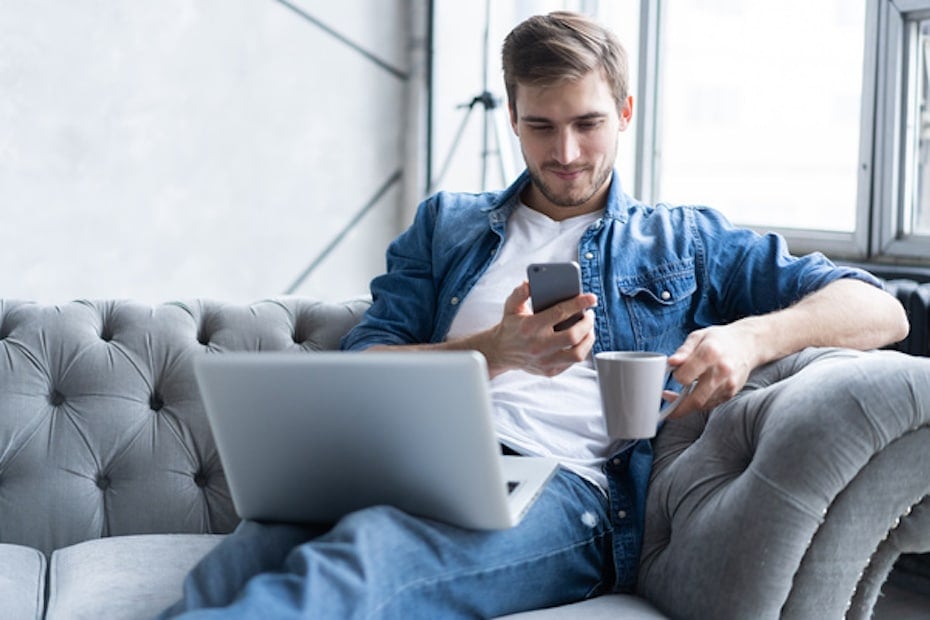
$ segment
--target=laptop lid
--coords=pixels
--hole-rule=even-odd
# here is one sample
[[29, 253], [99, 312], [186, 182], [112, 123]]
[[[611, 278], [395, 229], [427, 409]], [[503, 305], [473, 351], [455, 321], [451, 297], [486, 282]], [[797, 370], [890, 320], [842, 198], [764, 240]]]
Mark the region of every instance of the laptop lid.
[[408, 512], [475, 529], [497, 529], [515, 526], [556, 468], [555, 460], [529, 457], [501, 457], [496, 439], [484, 357], [475, 352], [397, 352], [366, 353], [322, 352], [307, 354], [283, 353], [230, 353], [198, 357], [193, 365], [236, 510], [243, 519], [330, 523], [353, 511], [378, 504], [390, 504]]

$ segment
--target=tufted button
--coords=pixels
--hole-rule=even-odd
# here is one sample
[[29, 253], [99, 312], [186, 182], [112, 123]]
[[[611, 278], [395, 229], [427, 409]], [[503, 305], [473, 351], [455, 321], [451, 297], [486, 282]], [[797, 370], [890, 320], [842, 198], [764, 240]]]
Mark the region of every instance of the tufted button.
[[107, 490], [110, 486], [111, 483], [109, 478], [105, 475], [102, 474], [97, 477], [96, 482], [96, 486], [101, 490]]
[[104, 342], [111, 342], [113, 338], [113, 330], [110, 325], [105, 323], [101, 328], [100, 337]]
[[199, 471], [194, 474], [193, 478], [194, 482], [197, 486], [202, 488], [207, 486], [208, 478], [206, 474], [202, 471]]
[[206, 326], [201, 326], [197, 334], [197, 339], [198, 343], [205, 346], [209, 344], [211, 335], [205, 327]]
[[160, 395], [156, 392], [153, 392], [150, 397], [149, 406], [154, 411], [160, 411], [164, 406], [164, 401]]
[[63, 394], [56, 390], [52, 390], [49, 394], [48, 399], [49, 404], [55, 407], [58, 407], [64, 404], [65, 398]]

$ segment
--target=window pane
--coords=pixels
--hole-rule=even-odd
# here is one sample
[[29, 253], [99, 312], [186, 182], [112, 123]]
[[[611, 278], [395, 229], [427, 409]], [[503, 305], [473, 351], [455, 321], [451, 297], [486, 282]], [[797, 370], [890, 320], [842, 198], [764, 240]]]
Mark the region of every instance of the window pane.
[[671, 203], [705, 203], [724, 211], [733, 221], [748, 225], [853, 232], [856, 224], [860, 115], [866, 0], [787, 0], [780, 2], [746, 2], [742, 0], [667, 0], [664, 5], [661, 53], [659, 176], [658, 198]]
[[905, 230], [900, 231], [906, 235], [916, 234], [921, 235], [930, 234], [930, 110], [928, 110], [928, 91], [930, 84], [928, 79], [930, 48], [930, 20], [925, 19], [910, 24], [909, 33], [910, 37], [916, 37], [916, 45], [910, 46], [911, 56], [909, 64], [914, 70], [909, 73], [908, 97], [909, 109], [907, 127], [907, 147], [905, 160], [906, 172], [905, 177], [904, 222]]

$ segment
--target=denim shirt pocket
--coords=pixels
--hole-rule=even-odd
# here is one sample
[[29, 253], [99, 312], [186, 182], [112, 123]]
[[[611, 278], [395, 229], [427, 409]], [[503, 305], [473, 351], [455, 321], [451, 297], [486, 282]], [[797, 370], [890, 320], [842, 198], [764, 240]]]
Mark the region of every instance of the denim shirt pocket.
[[694, 270], [694, 261], [689, 259], [673, 265], [665, 265], [629, 276], [618, 276], [617, 281], [618, 290], [628, 309], [637, 347], [643, 350], [651, 350], [670, 353], [678, 347], [686, 336], [693, 321], [691, 311], [697, 286]]

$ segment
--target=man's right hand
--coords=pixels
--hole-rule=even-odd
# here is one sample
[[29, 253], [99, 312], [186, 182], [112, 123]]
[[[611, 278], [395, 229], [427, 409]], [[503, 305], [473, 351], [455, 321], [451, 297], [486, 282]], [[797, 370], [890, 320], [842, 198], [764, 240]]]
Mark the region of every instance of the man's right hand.
[[[524, 282], [515, 288], [506, 301], [502, 319], [496, 326], [478, 336], [480, 351], [486, 356], [490, 377], [515, 369], [546, 376], [555, 376], [574, 364], [587, 358], [594, 343], [594, 311], [589, 309], [597, 305], [597, 297], [589, 293], [561, 302], [534, 315], [529, 306], [530, 295], [528, 282]], [[555, 326], [579, 312], [583, 313], [583, 318], [570, 327], [561, 331], [555, 331]]]

